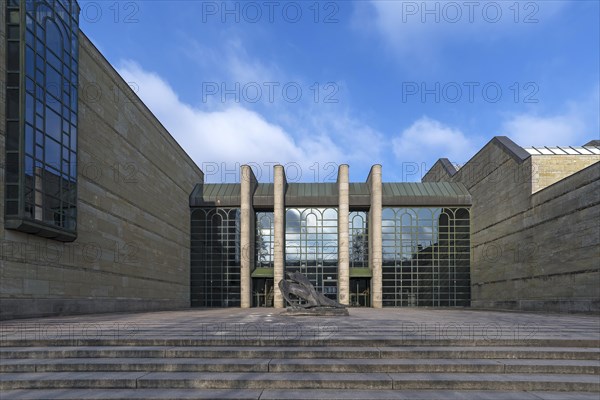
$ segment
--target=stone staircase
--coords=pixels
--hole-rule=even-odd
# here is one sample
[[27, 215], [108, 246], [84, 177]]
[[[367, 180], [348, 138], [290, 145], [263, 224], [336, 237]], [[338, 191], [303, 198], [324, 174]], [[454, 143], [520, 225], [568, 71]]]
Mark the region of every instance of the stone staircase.
[[169, 339], [40, 341], [36, 340], [4, 340], [0, 349], [0, 396], [1, 400], [18, 399], [279, 399], [461, 399], [559, 400], [600, 398], [600, 349], [596, 340], [378, 340], [356, 339], [307, 341], [303, 340], [201, 340]]

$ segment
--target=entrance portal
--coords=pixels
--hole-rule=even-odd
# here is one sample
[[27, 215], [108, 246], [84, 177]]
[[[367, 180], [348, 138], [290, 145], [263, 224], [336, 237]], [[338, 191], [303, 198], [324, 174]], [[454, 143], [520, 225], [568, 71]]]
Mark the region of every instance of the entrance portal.
[[370, 278], [350, 278], [350, 307], [370, 307]]
[[253, 278], [252, 283], [252, 307], [273, 307], [274, 289], [274, 280], [271, 278]]

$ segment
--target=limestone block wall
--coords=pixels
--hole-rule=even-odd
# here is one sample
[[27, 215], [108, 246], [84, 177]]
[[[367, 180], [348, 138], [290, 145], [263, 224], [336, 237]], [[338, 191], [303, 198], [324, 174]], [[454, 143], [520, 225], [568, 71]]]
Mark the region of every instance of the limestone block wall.
[[[472, 229], [472, 258], [471, 262], [472, 306], [477, 307], [545, 311], [587, 312], [600, 310], [600, 267], [597, 261], [600, 257], [600, 232], [597, 226], [600, 209], [599, 201], [600, 163], [590, 164], [590, 157], [582, 156], [582, 160], [573, 160], [568, 156], [561, 161], [551, 160], [555, 156], [523, 157], [523, 153], [515, 154], [493, 139], [466, 164], [452, 176], [432, 173], [425, 176], [424, 180], [448, 180], [465, 184], [473, 199], [471, 219]], [[546, 179], [545, 189], [535, 191], [540, 184], [538, 179]], [[553, 177], [543, 175], [555, 169]], [[561, 164], [567, 166], [561, 171]], [[542, 174], [539, 178], [534, 171]], [[573, 172], [578, 167], [580, 172]]]
[[583, 169], [596, 162], [600, 161], [600, 155], [537, 155], [532, 157], [532, 192], [534, 193], [547, 187]]
[[[189, 308], [189, 238], [190, 222], [188, 198], [195, 184], [204, 180], [201, 171], [86, 37], [80, 32], [78, 183], [78, 239], [70, 244], [3, 229], [3, 208], [0, 213], [1, 266], [0, 271], [0, 315], [1, 319], [63, 314]], [[5, 105], [0, 105], [0, 154], [4, 154], [5, 127], [4, 122]], [[0, 46], [0, 69], [5, 65], [4, 46]], [[0, 199], [4, 196], [4, 182], [0, 186]], [[4, 70], [0, 70], [0, 76], [5, 79]]]

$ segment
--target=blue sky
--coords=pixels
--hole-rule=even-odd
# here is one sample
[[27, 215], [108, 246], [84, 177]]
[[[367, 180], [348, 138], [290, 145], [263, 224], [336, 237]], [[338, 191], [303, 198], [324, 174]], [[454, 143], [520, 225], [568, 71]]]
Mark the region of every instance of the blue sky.
[[507, 135], [519, 145], [581, 145], [600, 136], [600, 6], [598, 1], [356, 1], [142, 1], [81, 1], [80, 27], [205, 172], [207, 182], [232, 181], [237, 164], [251, 163], [261, 181], [269, 181], [272, 163], [289, 165], [288, 176], [294, 181], [333, 181], [337, 164], [349, 163], [353, 181], [364, 181], [373, 162], [383, 164], [384, 181], [417, 181], [438, 158], [445, 157], [458, 164], [464, 163], [495, 135]]

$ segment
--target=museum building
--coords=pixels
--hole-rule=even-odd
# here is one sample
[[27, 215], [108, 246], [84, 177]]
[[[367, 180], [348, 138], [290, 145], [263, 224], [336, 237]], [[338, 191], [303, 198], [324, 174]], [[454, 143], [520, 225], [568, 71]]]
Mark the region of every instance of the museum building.
[[184, 309], [192, 307], [285, 307], [277, 283], [293, 270], [305, 274], [322, 294], [354, 307], [470, 307], [578, 312], [600, 311], [600, 233], [596, 222], [600, 219], [600, 143], [594, 140], [582, 146], [522, 148], [506, 137], [495, 137], [461, 168], [442, 158], [424, 175], [421, 183], [383, 182], [381, 165], [374, 164], [365, 182], [349, 182], [349, 165], [340, 165], [335, 183], [288, 183], [284, 165], [275, 165], [272, 182], [258, 182], [249, 166], [241, 166], [239, 183], [204, 184], [204, 174], [78, 27], [79, 6], [76, 0], [6, 0], [0, 5], [0, 76], [3, 80], [0, 113], [0, 174], [5, 181], [0, 185], [0, 319], [67, 314]]
[[274, 166], [274, 183], [258, 183], [250, 167], [242, 166], [240, 184], [198, 184], [190, 197], [191, 215], [191, 305], [204, 307], [249, 306], [268, 306], [283, 307], [283, 300], [276, 284], [288, 273], [298, 271], [306, 275], [319, 291], [332, 299], [355, 306], [391, 307], [404, 306], [468, 306], [470, 301], [470, 195], [462, 183], [382, 183], [381, 165], [374, 165], [365, 183], [349, 183], [348, 165], [340, 165], [336, 183], [287, 183], [283, 166]]

